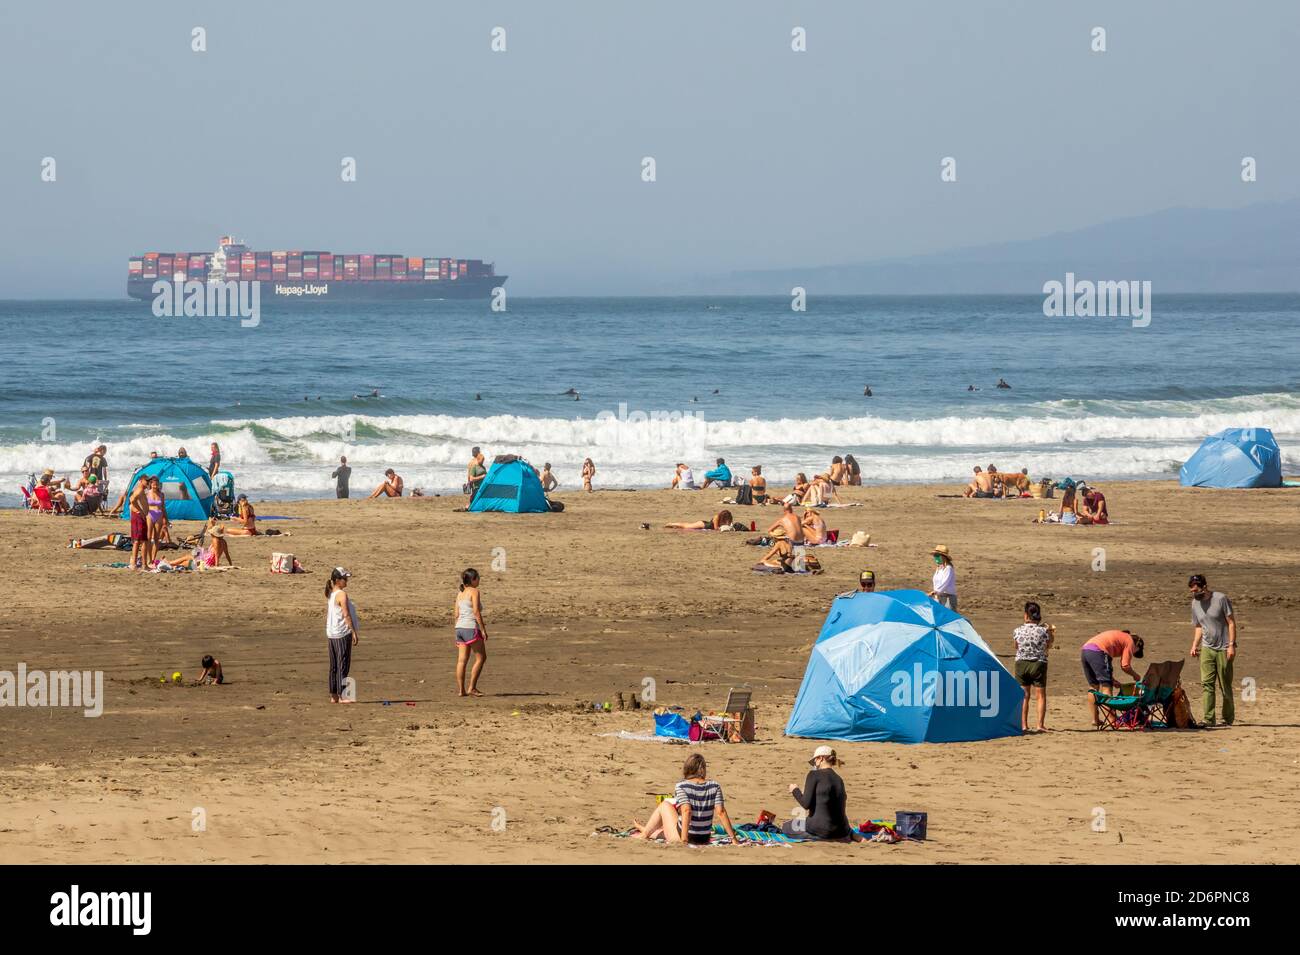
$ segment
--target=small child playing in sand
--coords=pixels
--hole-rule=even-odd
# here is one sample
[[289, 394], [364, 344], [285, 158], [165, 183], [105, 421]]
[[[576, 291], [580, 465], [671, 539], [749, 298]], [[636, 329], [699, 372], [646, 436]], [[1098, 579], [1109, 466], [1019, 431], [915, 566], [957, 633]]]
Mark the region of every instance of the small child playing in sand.
[[201, 659], [202, 673], [194, 683], [201, 685], [220, 685], [224, 683], [224, 677], [220, 661], [210, 655], [206, 655]]

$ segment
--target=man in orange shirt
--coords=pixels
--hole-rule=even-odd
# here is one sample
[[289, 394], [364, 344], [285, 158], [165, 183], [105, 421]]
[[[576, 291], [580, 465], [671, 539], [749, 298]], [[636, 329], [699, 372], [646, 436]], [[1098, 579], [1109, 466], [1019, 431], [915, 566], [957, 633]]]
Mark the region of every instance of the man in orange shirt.
[[[1113, 680], [1112, 659], [1119, 658], [1120, 668], [1137, 682], [1141, 679], [1132, 666], [1132, 659], [1144, 657], [1144, 644], [1143, 639], [1127, 630], [1107, 630], [1096, 635], [1082, 647], [1081, 656], [1083, 671], [1090, 688], [1114, 696], [1117, 683]], [[1088, 695], [1089, 710], [1094, 726], [1101, 726], [1095, 698], [1090, 691]]]

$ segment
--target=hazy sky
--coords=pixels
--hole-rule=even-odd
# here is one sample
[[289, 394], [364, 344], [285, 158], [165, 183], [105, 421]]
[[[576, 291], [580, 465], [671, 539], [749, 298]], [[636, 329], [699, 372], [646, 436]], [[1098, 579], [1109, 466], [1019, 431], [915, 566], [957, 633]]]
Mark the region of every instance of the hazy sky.
[[[133, 2], [4, 0], [0, 19], [0, 296], [124, 296], [126, 258], [147, 250], [209, 250], [221, 233], [234, 232], [259, 249], [300, 247], [494, 259], [515, 294], [584, 294], [664, 290], [675, 275], [852, 261], [1038, 235], [1178, 205], [1233, 206], [1300, 195], [1300, 124], [1295, 123], [1300, 5], [1292, 2], [1083, 2], [654, 0], [524, 0], [520, 2]], [[1243, 155], [1258, 159], [1259, 182], [1243, 185], [1238, 170]], [[956, 157], [958, 182], [940, 183], [940, 160]], [[1094, 26], [1107, 28], [1107, 53], [1089, 49]], [[195, 25], [207, 28], [207, 53], [190, 50]], [[357, 159], [357, 182], [339, 179], [344, 156]], [[807, 53], [791, 51], [791, 29], [807, 30]], [[492, 53], [490, 31], [506, 28], [507, 52]], [[656, 158], [657, 182], [641, 181], [643, 156]], [[57, 160], [57, 182], [39, 179], [46, 155]]]

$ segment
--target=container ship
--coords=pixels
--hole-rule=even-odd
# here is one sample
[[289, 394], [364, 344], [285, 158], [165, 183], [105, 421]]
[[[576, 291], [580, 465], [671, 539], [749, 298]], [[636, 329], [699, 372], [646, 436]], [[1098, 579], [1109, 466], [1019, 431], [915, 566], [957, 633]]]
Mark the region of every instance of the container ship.
[[154, 284], [159, 281], [212, 283], [234, 281], [261, 281], [263, 302], [299, 303], [329, 301], [374, 301], [486, 298], [508, 278], [496, 273], [493, 263], [470, 259], [415, 257], [393, 254], [338, 254], [326, 251], [252, 251], [240, 240], [223, 235], [215, 252], [152, 252], [129, 258], [127, 292], [132, 299], [154, 300]]

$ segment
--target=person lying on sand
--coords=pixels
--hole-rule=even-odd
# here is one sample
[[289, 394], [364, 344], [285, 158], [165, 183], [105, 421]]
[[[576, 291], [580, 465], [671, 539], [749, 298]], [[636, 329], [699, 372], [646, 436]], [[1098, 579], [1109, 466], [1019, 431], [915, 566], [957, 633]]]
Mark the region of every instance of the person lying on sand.
[[724, 509], [716, 514], [713, 518], [690, 522], [681, 522], [669, 523], [663, 526], [669, 529], [702, 530], [720, 530], [731, 525], [733, 520], [732, 512]]
[[392, 468], [385, 470], [385, 480], [369, 495], [368, 499], [374, 499], [382, 495], [388, 497], [401, 498], [404, 487], [404, 481]]
[[786, 501], [782, 507], [782, 515], [768, 529], [768, 535], [775, 536], [778, 529], [791, 544], [804, 544], [804, 529], [798, 517], [794, 512], [793, 505]]
[[684, 843], [697, 846], [711, 844], [713, 817], [717, 815], [732, 845], [737, 845], [737, 836], [726, 809], [720, 784], [707, 778], [707, 765], [703, 755], [695, 752], [686, 759], [682, 770], [683, 780], [676, 785], [673, 797], [664, 797], [644, 825], [633, 819], [634, 830], [632, 838], [653, 839], [662, 836], [666, 843]]
[[194, 682], [199, 685], [220, 685], [224, 683], [224, 677], [220, 661], [210, 655], [206, 655], [201, 659], [202, 673]]

